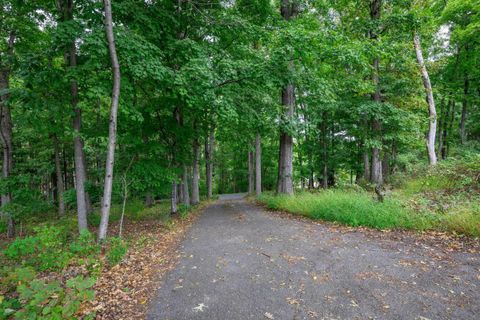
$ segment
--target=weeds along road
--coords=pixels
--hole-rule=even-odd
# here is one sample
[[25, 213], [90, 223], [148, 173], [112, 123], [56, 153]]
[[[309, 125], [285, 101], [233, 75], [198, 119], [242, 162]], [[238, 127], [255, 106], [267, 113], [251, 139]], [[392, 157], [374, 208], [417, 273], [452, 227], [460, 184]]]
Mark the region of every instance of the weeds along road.
[[180, 249], [182, 257], [176, 268], [168, 274], [151, 304], [147, 319], [316, 319], [477, 319], [480, 312], [480, 269], [479, 254], [448, 251], [446, 247], [430, 245], [411, 236], [397, 239], [390, 234], [372, 230], [368, 231], [323, 224], [267, 212], [243, 199], [243, 194], [223, 196], [219, 201], [207, 208], [189, 232]]

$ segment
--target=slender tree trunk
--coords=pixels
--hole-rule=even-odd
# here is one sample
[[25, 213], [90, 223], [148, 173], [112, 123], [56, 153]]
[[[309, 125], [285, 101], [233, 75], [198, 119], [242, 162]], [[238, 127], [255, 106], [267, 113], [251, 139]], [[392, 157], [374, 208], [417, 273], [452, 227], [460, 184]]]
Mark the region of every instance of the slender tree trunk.
[[462, 108], [460, 126], [460, 134], [461, 144], [464, 144], [466, 141], [466, 125], [465, 127], [468, 111], [468, 104], [469, 84], [469, 80], [467, 75], [465, 75], [464, 82], [464, 94], [462, 102]]
[[[381, 152], [381, 148], [376, 146], [372, 148], [371, 177], [371, 181], [379, 185], [383, 184], [382, 167]], [[375, 91], [372, 96], [373, 101], [380, 105], [381, 101], [381, 97], [379, 83], [379, 67], [380, 61], [378, 57], [373, 59], [373, 69], [372, 80], [375, 87]], [[381, 16], [382, 0], [372, 0], [370, 3], [370, 17], [372, 22], [377, 23]], [[382, 130], [381, 121], [377, 118], [373, 118], [372, 125], [373, 134], [381, 141]], [[373, 41], [378, 41], [378, 35], [376, 30], [377, 26], [374, 26], [374, 28], [370, 30], [370, 38]]]
[[262, 166], [262, 158], [261, 151], [262, 153], [261, 144], [261, 137], [259, 133], [257, 133], [255, 143], [255, 186], [256, 196], [260, 196], [262, 191], [262, 174], [261, 170]]
[[322, 114], [322, 121], [321, 126], [322, 136], [322, 140], [323, 162], [323, 175], [322, 184], [324, 189], [328, 189], [328, 150], [327, 129], [327, 113], [325, 110]]
[[[294, 192], [293, 185], [293, 137], [282, 128], [280, 135], [279, 157], [278, 166], [278, 177], [277, 192], [287, 194], [292, 196]], [[291, 121], [294, 115], [295, 99], [295, 87], [293, 83], [289, 82], [282, 90], [282, 104], [284, 107], [283, 116], [285, 121], [287, 122]], [[282, 0], [281, 5], [281, 16], [287, 21], [295, 17], [297, 13], [297, 7], [294, 1], [290, 0]], [[289, 73], [293, 71], [295, 65], [291, 60], [288, 64]]]
[[[70, 85], [71, 103], [74, 114], [73, 124], [74, 138], [74, 153], [75, 175], [75, 183], [77, 206], [77, 215], [79, 232], [80, 231], [87, 229], [87, 214], [88, 210], [87, 199], [85, 188], [86, 177], [85, 158], [83, 141], [80, 134], [81, 129], [82, 117], [81, 109], [78, 105], [78, 85], [76, 79], [72, 79]], [[69, 0], [57, 1], [58, 9], [61, 13], [62, 19], [64, 21], [69, 21], [73, 20], [73, 16], [74, 2]], [[70, 68], [76, 68], [77, 64], [76, 47], [74, 40], [71, 44], [66, 55], [68, 59], [67, 62]]]
[[421, 45], [420, 38], [416, 31], [414, 34], [414, 44], [416, 55], [417, 61], [419, 65], [421, 72], [424, 88], [426, 92], [426, 99], [428, 104], [429, 114], [429, 128], [428, 132], [427, 141], [426, 141], [429, 160], [430, 165], [434, 165], [437, 163], [437, 159], [435, 150], [435, 146], [437, 125], [437, 116], [431, 83], [430, 81], [428, 72], [426, 68], [423, 56]]
[[253, 151], [248, 151], [248, 192], [249, 194], [253, 194], [254, 192], [254, 155]]
[[123, 231], [124, 218], [126, 205], [126, 204], [128, 196], [128, 184], [126, 174], [122, 178], [123, 194], [122, 209], [121, 216], [119, 224], [119, 231], [118, 235], [121, 239]]
[[[0, 70], [0, 91], [6, 90], [6, 93], [0, 94], [0, 138], [3, 150], [2, 173], [2, 180], [7, 179], [11, 176], [13, 168], [13, 152], [12, 137], [13, 135], [12, 130], [13, 124], [12, 126], [11, 112], [8, 104], [10, 95], [8, 92], [9, 88], [9, 84], [10, 70], [9, 66], [4, 66], [0, 65], [1, 69]], [[7, 214], [8, 223], [7, 230], [7, 236], [12, 239], [15, 235], [15, 225], [13, 217], [11, 214], [3, 212], [3, 214]], [[15, 33], [11, 32], [9, 37], [8, 46], [8, 54], [13, 56], [13, 48], [15, 40]], [[9, 191], [1, 195], [1, 206], [4, 207], [8, 205], [11, 200], [11, 195]]]
[[443, 126], [445, 115], [445, 111], [447, 107], [445, 103], [445, 98], [443, 98], [440, 105], [441, 106], [440, 111], [440, 115], [437, 128], [437, 142], [438, 140], [437, 147], [437, 159], [442, 157], [441, 156], [441, 151], [443, 147], [443, 130], [444, 124]]
[[363, 165], [364, 169], [363, 171], [364, 179], [367, 181], [369, 181], [371, 177], [370, 170], [370, 158], [369, 154], [367, 150], [366, 149], [363, 153]]
[[[278, 184], [277, 192], [286, 194], [293, 195], [293, 137], [287, 132], [281, 132], [280, 139], [279, 169]], [[282, 103], [285, 107], [285, 115], [287, 119], [291, 119], [293, 116], [293, 110], [295, 102], [294, 91], [294, 86], [290, 84], [282, 91]]]
[[149, 208], [153, 206], [154, 202], [154, 198], [151, 192], [147, 192], [147, 194], [145, 196], [144, 205]]
[[455, 119], [455, 110], [456, 104], [454, 100], [452, 100], [451, 108], [450, 113], [450, 117], [448, 125], [448, 135], [446, 141], [446, 157], [448, 157], [450, 153], [450, 147], [453, 140], [453, 127]]
[[182, 204], [184, 204], [186, 206], [190, 206], [189, 184], [188, 181], [188, 169], [186, 165], [183, 166], [182, 182], [181, 187], [182, 185], [182, 191], [183, 195]]
[[[378, 185], [382, 185], [383, 183], [381, 151], [380, 147], [372, 147], [372, 152], [370, 178], [372, 182]], [[379, 58], [375, 58], [373, 63], [374, 69], [373, 81], [376, 87], [375, 92], [373, 95], [373, 100], [378, 103], [382, 102], [381, 101], [379, 86], [379, 79], [378, 75], [379, 65]], [[375, 135], [380, 142], [382, 133], [381, 123], [379, 119], [373, 119], [372, 124], [372, 130]]]
[[196, 137], [193, 143], [193, 167], [192, 188], [192, 200], [191, 198], [192, 205], [196, 205], [200, 202], [199, 187], [199, 160], [200, 146], [197, 138]]
[[443, 160], [445, 160], [447, 156], [447, 146], [449, 137], [448, 126], [449, 119], [453, 104], [454, 104], [453, 100], [449, 100], [447, 104], [445, 105], [445, 109], [443, 122], [442, 135], [441, 156]]
[[174, 179], [174, 181], [172, 181], [171, 196], [171, 214], [176, 214], [177, 212], [177, 183]]
[[60, 159], [60, 155], [59, 142], [57, 136], [53, 134], [52, 140], [54, 147], [55, 170], [56, 182], [56, 186], [58, 206], [58, 214], [61, 216], [65, 215], [65, 207], [64, 198], [63, 194], [65, 189], [64, 188], [63, 178]]
[[207, 193], [207, 197], [209, 200], [212, 196], [213, 192], [213, 162], [215, 146], [215, 139], [213, 130], [212, 130], [205, 142], [205, 147], [206, 169], [206, 177]]
[[114, 161], [116, 141], [117, 122], [117, 118], [120, 90], [120, 68], [116, 51], [115, 41], [114, 37], [111, 7], [111, 0], [104, 0], [105, 16], [105, 28], [108, 44], [112, 68], [113, 83], [109, 127], [109, 139], [107, 151], [106, 166], [104, 185], [104, 192], [102, 201], [101, 216], [101, 220], [99, 230], [99, 240], [104, 240], [107, 235], [108, 224], [111, 202], [111, 198], [113, 178]]

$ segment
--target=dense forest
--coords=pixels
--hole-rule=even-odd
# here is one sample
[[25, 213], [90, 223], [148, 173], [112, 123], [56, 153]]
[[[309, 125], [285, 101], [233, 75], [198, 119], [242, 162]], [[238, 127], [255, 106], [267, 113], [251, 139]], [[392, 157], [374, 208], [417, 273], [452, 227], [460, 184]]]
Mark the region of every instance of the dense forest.
[[[469, 217], [466, 234], [479, 235], [478, 208], [480, 173], [480, 1], [476, 0], [198, 0], [55, 0], [0, 0], [0, 98], [2, 161], [0, 233], [21, 239], [42, 222], [68, 221], [80, 231], [98, 229], [98, 240], [107, 240], [110, 212], [129, 214], [129, 202], [148, 208], [166, 204], [171, 215], [219, 194], [249, 192], [270, 206], [288, 210], [283, 202], [292, 200], [282, 195], [333, 197], [365, 201], [389, 201], [401, 188], [424, 192], [408, 210], [443, 214], [460, 202], [466, 204], [461, 212]], [[395, 199], [411, 197], [407, 191]]]

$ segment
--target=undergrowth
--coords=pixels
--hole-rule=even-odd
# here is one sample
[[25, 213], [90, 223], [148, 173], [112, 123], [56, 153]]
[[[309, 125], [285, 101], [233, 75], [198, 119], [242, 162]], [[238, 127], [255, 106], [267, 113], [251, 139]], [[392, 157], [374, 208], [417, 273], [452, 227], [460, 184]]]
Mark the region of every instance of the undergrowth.
[[315, 193], [301, 193], [295, 196], [276, 196], [270, 193], [264, 193], [259, 197], [259, 201], [263, 203], [270, 209], [279, 210], [300, 214], [315, 219], [337, 222], [351, 226], [365, 226], [380, 229], [389, 229], [398, 228], [424, 230], [432, 227], [434, 219], [427, 214], [416, 214], [404, 207], [397, 201], [389, 199], [382, 203], [378, 202], [369, 194], [365, 192], [337, 190], [329, 190]]
[[[6, 244], [4, 249], [0, 251], [0, 319], [73, 319], [81, 309], [82, 304], [94, 299], [93, 287], [104, 266], [111, 267], [122, 262], [130, 247], [137, 243], [130, 243], [129, 238], [110, 237], [102, 249], [96, 242], [94, 233], [84, 230], [79, 236], [74, 214], [70, 214], [60, 218], [48, 219], [41, 222], [34, 220], [24, 220], [23, 235]], [[173, 224], [170, 214], [169, 202], [162, 202], [150, 207], [145, 207], [141, 201], [133, 199], [126, 206], [125, 219], [132, 222], [150, 220], [162, 221], [167, 227]], [[119, 221], [122, 210], [122, 205], [112, 205], [110, 222]], [[98, 211], [88, 215], [89, 226], [94, 227], [98, 226], [100, 220]], [[179, 205], [180, 218], [186, 218], [194, 207], [187, 207]], [[94, 318], [94, 314], [82, 317], [85, 319]], [[140, 241], [145, 241], [140, 236]]]
[[277, 196], [271, 193], [264, 193], [257, 199], [273, 210], [280, 210], [302, 215], [315, 219], [337, 222], [351, 226], [365, 226], [378, 229], [409, 229], [422, 231], [432, 229], [471, 236], [480, 237], [480, 155], [473, 154], [462, 158], [443, 161], [434, 167], [418, 166], [405, 173], [399, 173], [389, 178], [388, 192], [385, 200], [382, 204], [376, 200], [374, 195], [355, 185], [311, 193], [306, 192], [297, 194], [293, 196]]

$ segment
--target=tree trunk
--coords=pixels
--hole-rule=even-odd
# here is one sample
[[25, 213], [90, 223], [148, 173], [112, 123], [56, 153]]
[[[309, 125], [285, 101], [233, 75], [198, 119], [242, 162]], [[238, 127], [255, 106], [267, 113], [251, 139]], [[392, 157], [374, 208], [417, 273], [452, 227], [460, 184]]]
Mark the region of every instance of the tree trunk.
[[205, 142], [205, 146], [206, 168], [206, 177], [207, 193], [207, 197], [208, 199], [212, 198], [213, 190], [213, 161], [215, 145], [215, 139], [213, 130], [212, 130]]
[[[277, 192], [290, 195], [294, 194], [293, 185], [293, 137], [282, 128], [280, 135], [279, 157], [278, 166], [278, 175]], [[294, 84], [290, 82], [282, 90], [282, 105], [284, 106], [283, 117], [286, 123], [292, 120], [294, 114], [295, 100], [295, 88]], [[288, 0], [282, 0], [281, 5], [281, 15], [287, 21], [296, 16], [297, 12], [297, 7], [294, 1]], [[294, 66], [293, 61], [289, 61], [288, 66], [289, 72], [293, 72]]]
[[192, 188], [192, 200], [191, 198], [192, 205], [196, 205], [200, 202], [199, 189], [199, 158], [200, 148], [199, 143], [197, 138], [196, 138], [193, 143], [193, 167]]
[[421, 72], [424, 88], [426, 92], [426, 99], [428, 104], [429, 116], [429, 128], [428, 132], [427, 141], [426, 141], [429, 160], [430, 165], [434, 165], [437, 163], [437, 159], [435, 150], [435, 146], [437, 125], [437, 116], [435, 104], [433, 95], [432, 88], [428, 72], [425, 65], [419, 36], [416, 31], [414, 34], [414, 44], [416, 55], [417, 61], [419, 65]]
[[441, 106], [440, 111], [440, 115], [437, 128], [437, 142], [438, 140], [437, 149], [437, 159], [442, 157], [441, 152], [443, 148], [443, 131], [445, 115], [445, 111], [447, 107], [445, 103], [445, 98], [443, 98], [440, 105]]
[[152, 207], [154, 203], [154, 198], [151, 192], [147, 192], [147, 194], [145, 196], [144, 205], [148, 208]]
[[469, 80], [467, 76], [465, 74], [464, 83], [464, 94], [462, 102], [462, 108], [460, 126], [460, 134], [461, 144], [464, 144], [466, 141], [466, 127], [465, 127], [468, 111], [468, 104], [469, 84]]
[[328, 152], [327, 131], [327, 113], [325, 110], [322, 114], [322, 122], [321, 126], [322, 136], [323, 161], [323, 180], [322, 178], [323, 189], [327, 189], [328, 187]]
[[[293, 137], [287, 132], [281, 132], [280, 139], [279, 168], [277, 192], [286, 194], [293, 195]], [[288, 84], [282, 92], [282, 103], [285, 107], [285, 118], [290, 120], [293, 116], [293, 111], [295, 102], [294, 89], [293, 84]]]
[[452, 100], [451, 108], [450, 113], [450, 117], [448, 125], [448, 135], [446, 141], [446, 157], [448, 157], [450, 153], [450, 149], [453, 139], [453, 127], [455, 119], [455, 110], [456, 104], [454, 100]]
[[[2, 173], [2, 180], [7, 179], [11, 176], [13, 168], [13, 159], [12, 130], [13, 124], [12, 126], [11, 112], [8, 104], [10, 95], [8, 92], [9, 88], [9, 84], [10, 70], [9, 66], [0, 66], [2, 68], [0, 71], [0, 91], [8, 90], [0, 96], [0, 138], [3, 150]], [[9, 238], [13, 238], [15, 235], [15, 225], [13, 217], [11, 214], [6, 213], [8, 221], [7, 234]], [[8, 191], [1, 195], [1, 206], [4, 207], [10, 203], [11, 199], [11, 193]], [[13, 48], [15, 40], [15, 33], [11, 32], [9, 37], [8, 46], [8, 54], [13, 55]]]
[[[376, 146], [372, 148], [371, 177], [371, 181], [379, 185], [383, 184], [382, 167], [381, 152], [381, 148]], [[379, 66], [380, 62], [378, 57], [373, 59], [373, 70], [372, 79], [375, 89], [374, 94], [373, 92], [372, 97], [373, 101], [380, 105], [381, 101], [381, 97], [379, 85]], [[376, 23], [380, 19], [381, 13], [382, 0], [372, 0], [370, 4], [370, 17], [372, 21]], [[372, 126], [373, 134], [381, 141], [382, 130], [381, 127], [381, 123], [379, 119], [373, 119]], [[370, 38], [373, 41], [378, 41], [378, 35], [375, 28], [370, 30]]]
[[447, 157], [447, 148], [449, 137], [449, 133], [448, 129], [449, 127], [448, 123], [449, 123], [450, 114], [454, 112], [453, 107], [455, 103], [453, 100], [449, 100], [447, 104], [445, 106], [445, 110], [443, 120], [442, 136], [441, 155], [441, 156], [444, 161]]
[[370, 158], [369, 154], [367, 150], [366, 149], [363, 153], [363, 168], [364, 166], [363, 174], [364, 178], [366, 181], [370, 181], [371, 176], [370, 169]]
[[171, 196], [171, 214], [176, 214], [177, 212], [177, 183], [176, 181], [172, 181]]
[[262, 174], [261, 169], [262, 165], [261, 144], [261, 137], [259, 133], [257, 133], [255, 143], [255, 186], [256, 196], [260, 196], [262, 191]]
[[184, 204], [186, 206], [190, 206], [189, 184], [188, 181], [188, 169], [186, 165], [183, 166], [182, 182], [181, 187], [182, 185], [182, 191], [183, 195], [182, 204]]
[[253, 194], [254, 192], [254, 155], [253, 151], [248, 151], [248, 192], [249, 194]]
[[112, 14], [111, 9], [111, 4], [110, 0], [104, 0], [105, 16], [105, 29], [109, 50], [112, 67], [112, 74], [113, 80], [111, 104], [109, 128], [109, 139], [107, 153], [103, 200], [102, 198], [101, 219], [99, 230], [99, 240], [104, 240], [107, 235], [108, 224], [111, 202], [111, 198], [113, 178], [114, 161], [116, 141], [117, 118], [120, 90], [120, 68], [117, 55], [113, 30]]
[[[88, 209], [86, 192], [85, 190], [86, 172], [83, 145], [83, 141], [80, 134], [82, 119], [81, 110], [78, 105], [78, 85], [76, 80], [72, 78], [70, 85], [71, 103], [74, 114], [73, 124], [74, 138], [74, 153], [75, 175], [75, 183], [77, 206], [77, 215], [79, 232], [80, 231], [87, 229], [87, 215]], [[58, 1], [57, 4], [63, 21], [69, 21], [73, 20], [74, 1], [63, 0], [65, 1]], [[75, 40], [71, 44], [66, 54], [67, 62], [70, 68], [75, 68], [77, 65], [76, 49]]]
[[59, 142], [57, 136], [53, 135], [52, 141], [54, 145], [55, 172], [56, 180], [56, 188], [58, 207], [58, 214], [61, 216], [65, 215], [65, 207], [64, 198], [63, 194], [65, 189], [64, 188], [63, 177], [61, 167], [60, 157]]

